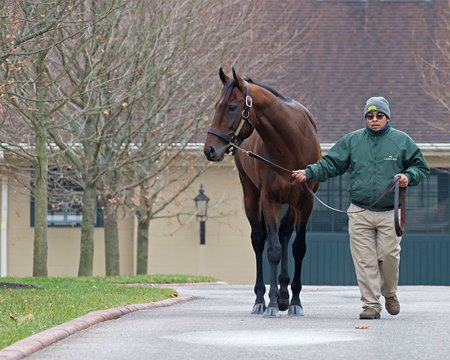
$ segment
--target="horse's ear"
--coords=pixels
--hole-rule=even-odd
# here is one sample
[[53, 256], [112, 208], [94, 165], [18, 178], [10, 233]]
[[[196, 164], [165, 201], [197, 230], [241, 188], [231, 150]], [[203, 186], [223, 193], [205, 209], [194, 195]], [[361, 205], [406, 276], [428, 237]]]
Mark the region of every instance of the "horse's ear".
[[223, 84], [224, 86], [226, 82], [230, 79], [223, 71], [222, 67], [220, 67], [219, 74], [219, 76]]
[[236, 72], [234, 68], [232, 68], [233, 76], [233, 77], [236, 82], [238, 86], [241, 90], [244, 89], [244, 83], [242, 79]]

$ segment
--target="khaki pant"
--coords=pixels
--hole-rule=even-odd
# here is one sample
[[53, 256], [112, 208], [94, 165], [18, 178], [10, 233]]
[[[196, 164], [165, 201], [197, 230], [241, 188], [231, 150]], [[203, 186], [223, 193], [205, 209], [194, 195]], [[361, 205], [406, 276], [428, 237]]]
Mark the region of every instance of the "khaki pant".
[[[358, 213], [349, 213], [349, 225], [350, 247], [364, 309], [369, 308], [373, 308], [379, 312], [381, 311], [382, 307], [379, 300], [381, 295], [388, 297], [395, 295], [397, 291], [398, 280], [399, 276], [400, 248], [401, 237], [396, 236], [394, 222], [394, 211], [376, 212], [368, 210]], [[351, 204], [348, 210], [349, 212], [363, 210], [358, 206]]]

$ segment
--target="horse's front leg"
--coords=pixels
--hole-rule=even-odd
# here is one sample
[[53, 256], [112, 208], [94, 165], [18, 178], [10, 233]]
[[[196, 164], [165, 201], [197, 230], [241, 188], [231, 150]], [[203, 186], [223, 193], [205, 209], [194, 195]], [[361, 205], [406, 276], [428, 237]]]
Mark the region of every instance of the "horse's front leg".
[[244, 196], [244, 206], [247, 217], [251, 227], [251, 240], [253, 249], [255, 254], [256, 264], [256, 279], [254, 289], [256, 297], [255, 303], [252, 310], [252, 314], [263, 314], [266, 309], [264, 297], [266, 289], [263, 277], [263, 254], [266, 236], [265, 230], [264, 219], [260, 210], [259, 192], [247, 178], [240, 173], [241, 182], [243, 186]]
[[255, 303], [251, 314], [263, 314], [266, 308], [264, 297], [266, 289], [263, 277], [263, 254], [265, 242], [265, 231], [260, 222], [251, 222], [252, 231], [251, 234], [252, 246], [255, 254], [256, 262], [256, 280], [254, 290], [256, 297]]
[[279, 227], [279, 222], [280, 204], [269, 203], [267, 204], [262, 204], [262, 210], [266, 226], [266, 236], [268, 245], [267, 250], [267, 254], [270, 267], [270, 279], [269, 302], [267, 309], [264, 313], [264, 317], [280, 317], [278, 303], [279, 293], [277, 276], [278, 270], [278, 266], [280, 262], [282, 251], [278, 233]]

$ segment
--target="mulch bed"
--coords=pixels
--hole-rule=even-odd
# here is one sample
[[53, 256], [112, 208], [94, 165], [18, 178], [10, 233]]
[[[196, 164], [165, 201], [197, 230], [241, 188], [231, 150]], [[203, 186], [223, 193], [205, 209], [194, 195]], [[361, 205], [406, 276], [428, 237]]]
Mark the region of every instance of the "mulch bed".
[[19, 289], [31, 289], [36, 288], [35, 286], [27, 284], [9, 283], [4, 282], [0, 282], [0, 288]]

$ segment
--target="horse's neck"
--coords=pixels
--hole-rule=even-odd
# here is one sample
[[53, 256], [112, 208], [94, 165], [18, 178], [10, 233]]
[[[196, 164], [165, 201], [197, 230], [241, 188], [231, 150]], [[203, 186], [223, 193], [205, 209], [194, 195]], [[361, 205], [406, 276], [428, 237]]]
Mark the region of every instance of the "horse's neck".
[[291, 112], [286, 109], [286, 106], [276, 105], [278, 106], [264, 107], [259, 111], [259, 115], [255, 122], [255, 128], [263, 140], [268, 152], [272, 154], [283, 153], [286, 151], [297, 151], [301, 145], [301, 138], [309, 135], [311, 138], [312, 134], [307, 133], [312, 130], [312, 125], [307, 115], [306, 115], [300, 120], [306, 122], [300, 125], [298, 121], [293, 121]]

